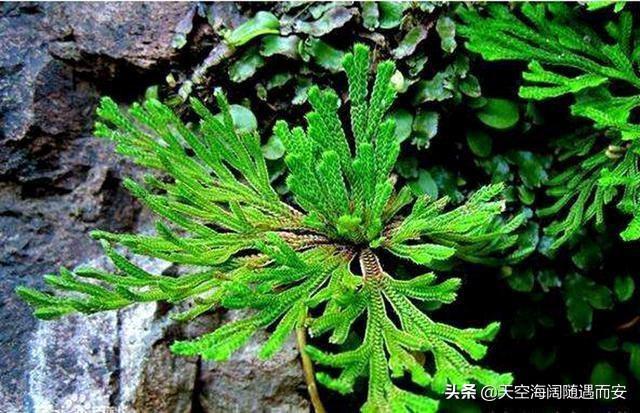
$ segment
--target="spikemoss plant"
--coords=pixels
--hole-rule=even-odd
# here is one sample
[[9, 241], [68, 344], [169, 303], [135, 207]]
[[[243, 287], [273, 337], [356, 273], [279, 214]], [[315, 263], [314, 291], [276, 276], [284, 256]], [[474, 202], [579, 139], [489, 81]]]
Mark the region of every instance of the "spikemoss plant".
[[[455, 209], [447, 209], [447, 199], [412, 198], [407, 187], [397, 190], [391, 172], [400, 149], [394, 134], [394, 120], [385, 115], [397, 95], [390, 81], [395, 69], [392, 61], [378, 63], [372, 88], [369, 81], [370, 59], [367, 47], [358, 44], [343, 60], [349, 83], [351, 127], [344, 127], [338, 115], [340, 101], [335, 91], [311, 88], [308, 99], [314, 110], [307, 115], [307, 128], [290, 128], [283, 120], [273, 129], [286, 145], [287, 182], [293, 199], [281, 199], [271, 185], [257, 133], [236, 129], [224, 94], [216, 94], [221, 114], [213, 115], [197, 99], [190, 102], [201, 120], [197, 128], [189, 128], [167, 106], [151, 99], [123, 114], [109, 97], [102, 100], [95, 134], [116, 142], [118, 151], [143, 166], [163, 172], [164, 178], [148, 175], [143, 184], [127, 180], [124, 185], [151, 210], [165, 219], [157, 223], [157, 235], [94, 233], [117, 270], [112, 273], [85, 267], [44, 277], [53, 294], [20, 287], [17, 293], [34, 308], [37, 318], [52, 319], [74, 312], [89, 313], [120, 308], [138, 302], [191, 300], [193, 306], [176, 318], [189, 320], [215, 308], [250, 309], [244, 318], [190, 341], [177, 341], [171, 348], [177, 354], [224, 361], [259, 329], [268, 329], [269, 337], [260, 350], [260, 357], [272, 357], [295, 330], [309, 332], [316, 342], [302, 350], [318, 364], [340, 370], [337, 377], [321, 372], [316, 376], [323, 385], [343, 393], [351, 392], [356, 378], [368, 377], [368, 396], [362, 411], [436, 411], [438, 398], [429, 397], [427, 389], [415, 393], [396, 384], [406, 373], [416, 385], [441, 393], [448, 383], [461, 384], [473, 381], [494, 386], [510, 383], [513, 378], [469, 363], [482, 358], [500, 325], [495, 322], [483, 328], [460, 329], [434, 321], [422, 310], [422, 302], [452, 303], [461, 280], [455, 277], [438, 282], [433, 272], [410, 278], [393, 275], [393, 268], [383, 268], [379, 252], [384, 251], [418, 265], [438, 270], [458, 259], [474, 263], [494, 264], [496, 254], [505, 262], [516, 261], [528, 252], [514, 249], [517, 236], [512, 232], [525, 221], [522, 215], [503, 220], [504, 202], [495, 199], [502, 189], [499, 185], [484, 187]], [[116, 250], [117, 244], [135, 254], [159, 258], [192, 269], [182, 276], [149, 274]], [[321, 345], [324, 333], [339, 352], [327, 353]], [[341, 346], [349, 336], [352, 346]]]
[[[595, 130], [575, 134], [557, 143], [561, 161], [571, 159], [572, 163], [548, 182], [548, 194], [556, 200], [553, 204], [538, 211], [539, 216], [554, 218], [545, 231], [555, 239], [551, 247], [554, 251], [578, 233], [584, 225], [593, 221], [600, 226], [605, 223], [604, 207], [616, 199], [619, 211], [631, 216], [629, 224], [620, 234], [624, 241], [640, 240], [640, 125], [634, 122], [633, 111], [640, 106], [640, 74], [637, 65], [640, 54], [640, 38], [634, 27], [632, 12], [621, 12], [617, 21], [610, 21], [606, 26], [607, 38], [601, 35], [589, 24], [582, 22], [572, 5], [560, 2], [544, 4], [527, 3], [522, 5], [517, 13], [502, 5], [494, 4], [486, 6], [486, 15], [471, 7], [459, 7], [458, 13], [464, 24], [459, 27], [460, 34], [468, 39], [467, 48], [482, 55], [485, 60], [521, 60], [529, 62], [528, 69], [522, 75], [525, 82], [518, 92], [523, 99], [544, 100], [572, 94], [575, 99], [570, 108], [572, 115], [590, 120]], [[631, 94], [619, 95], [618, 90], [630, 90]]]

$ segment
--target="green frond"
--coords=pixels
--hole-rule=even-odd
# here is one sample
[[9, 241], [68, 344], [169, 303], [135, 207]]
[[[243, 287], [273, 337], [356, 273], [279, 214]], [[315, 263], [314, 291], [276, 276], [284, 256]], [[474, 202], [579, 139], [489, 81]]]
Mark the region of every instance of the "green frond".
[[[307, 351], [313, 360], [322, 365], [341, 370], [337, 378], [322, 372], [318, 372], [318, 380], [328, 387], [342, 393], [351, 392], [357, 377], [368, 377], [368, 399], [361, 411], [407, 411], [412, 412], [435, 411], [438, 404], [436, 400], [401, 389], [394, 381], [408, 375], [415, 384], [443, 393], [447, 383], [457, 384], [475, 382], [490, 385], [510, 384], [513, 378], [508, 374], [500, 374], [473, 365], [467, 361], [462, 352], [467, 353], [474, 360], [482, 359], [486, 352], [486, 346], [482, 342], [493, 340], [500, 325], [494, 322], [485, 328], [461, 330], [431, 321], [410, 299], [415, 299], [448, 303], [455, 299], [455, 293], [460, 283], [460, 279], [453, 279], [434, 285], [435, 275], [431, 273], [409, 280], [399, 281], [383, 272], [378, 263], [370, 258], [362, 258], [363, 262], [363, 286], [354, 298], [344, 305], [334, 302], [322, 316], [312, 321], [310, 330], [318, 334], [352, 324], [359, 318], [366, 317], [366, 327], [364, 339], [357, 348], [333, 354], [309, 346]], [[416, 357], [417, 352], [431, 353], [434, 361], [434, 375], [430, 374]], [[399, 318], [399, 324], [392, 320], [390, 310]]]
[[368, 142], [367, 136], [368, 104], [366, 100], [369, 92], [368, 89], [369, 80], [368, 79], [370, 62], [369, 49], [364, 45], [360, 44], [356, 44], [352, 53], [348, 53], [343, 60], [343, 65], [349, 81], [349, 87], [351, 128], [354, 138], [355, 145], [358, 146], [362, 143]]
[[[556, 199], [555, 203], [538, 211], [538, 215], [551, 218], [567, 208], [566, 215], [553, 221], [546, 229], [546, 233], [554, 239], [550, 249], [554, 251], [574, 236], [584, 225], [595, 218], [597, 224], [604, 224], [603, 208], [616, 194], [615, 187], [623, 187], [623, 199], [617, 204], [620, 210], [632, 216], [630, 228], [634, 227], [638, 217], [637, 179], [633, 180], [638, 163], [638, 146], [640, 142], [640, 125], [633, 123], [632, 111], [640, 106], [640, 75], [633, 63], [634, 59], [632, 36], [634, 25], [632, 13], [626, 11], [619, 14], [618, 20], [607, 25], [606, 30], [611, 38], [605, 39], [577, 16], [568, 4], [525, 3], [520, 6], [519, 12], [511, 12], [505, 5], [487, 4], [487, 15], [469, 7], [460, 7], [457, 12], [463, 23], [458, 30], [467, 40], [468, 49], [478, 53], [488, 60], [521, 60], [529, 62], [528, 70], [523, 73], [524, 84], [518, 93], [525, 99], [540, 100], [573, 94], [575, 102], [571, 107], [572, 115], [588, 119], [593, 122], [595, 128], [607, 131], [611, 145], [594, 145], [592, 137], [574, 136], [570, 145], [575, 148], [587, 143], [588, 150], [576, 153], [561, 141], [557, 144], [563, 151], [561, 158], [575, 157], [574, 164], [548, 182], [548, 193]], [[630, 180], [614, 185], [611, 180], [599, 179], [599, 174], [611, 170], [620, 177], [629, 176]], [[620, 89], [621, 85], [636, 92], [627, 96], [615, 96], [611, 91]], [[632, 229], [620, 235], [625, 241], [637, 239]]]
[[[74, 312], [91, 313], [148, 301], [187, 302], [192, 306], [172, 318], [187, 321], [219, 307], [242, 312], [239, 318], [197, 338], [175, 342], [171, 347], [175, 354], [224, 361], [262, 330], [269, 335], [258, 356], [266, 359], [276, 354], [297, 328], [306, 328], [315, 341], [325, 336], [342, 351], [331, 354], [311, 345], [306, 350], [317, 363], [339, 369], [336, 377], [321, 371], [317, 381], [341, 393], [352, 392], [358, 378], [368, 379], [368, 397], [362, 412], [435, 412], [438, 400], [400, 387], [405, 376], [418, 386], [441, 393], [447, 383], [507, 384], [512, 376], [489, 371], [468, 361], [482, 359], [498, 329], [497, 322], [481, 329], [460, 329], [432, 321], [416, 302], [452, 303], [461, 284], [457, 277], [438, 282], [433, 272], [407, 279], [395, 279], [383, 270], [377, 255], [382, 249], [420, 265], [436, 269], [456, 258], [476, 263], [516, 262], [531, 251], [515, 247], [524, 216], [503, 218], [504, 202], [496, 199], [502, 191], [500, 184], [481, 188], [462, 205], [447, 210], [448, 199], [413, 198], [409, 187], [396, 188], [392, 172], [400, 151], [394, 120], [387, 115], [397, 95], [390, 81], [396, 70], [393, 62], [378, 62], [370, 85], [371, 57], [366, 46], [358, 44], [343, 60], [349, 87], [349, 100], [342, 103], [337, 92], [313, 87], [307, 92], [312, 111], [306, 115], [306, 129], [277, 120], [272, 131], [285, 145], [286, 180], [293, 204], [286, 203], [271, 186], [257, 131], [236, 128], [229, 103], [223, 93], [215, 94], [219, 113], [213, 114], [197, 99], [189, 102], [200, 122], [185, 124], [169, 107], [153, 99], [123, 111], [109, 98], [102, 98], [95, 135], [114, 141], [118, 151], [141, 165], [157, 171], [138, 182], [128, 179], [123, 185], [158, 217], [155, 234], [116, 234], [103, 231], [92, 232], [115, 267], [113, 271], [83, 268], [44, 277], [52, 293], [21, 287], [16, 291], [41, 319], [52, 319]], [[185, 274], [174, 276], [148, 273], [127, 254], [152, 257], [184, 266]], [[607, 189], [626, 184], [621, 175], [632, 170], [627, 165], [597, 177]], [[623, 196], [625, 208], [633, 208], [634, 191]], [[632, 224], [625, 234], [636, 237], [639, 225]], [[341, 107], [349, 105], [348, 121], [343, 122]], [[360, 264], [361, 273], [351, 273], [354, 259]], [[425, 364], [418, 354], [425, 353], [429, 358]]]
[[[526, 221], [522, 213], [505, 222], [500, 216], [504, 208], [503, 202], [492, 200], [501, 193], [502, 185], [485, 186], [470, 196], [468, 202], [448, 212], [443, 211], [449, 199], [443, 198], [434, 201], [425, 197], [416, 202], [410, 214], [386, 236], [382, 243], [393, 253], [422, 265], [431, 266], [454, 255], [464, 260], [476, 263], [493, 264], [498, 262], [491, 257], [497, 253], [505, 253], [514, 248], [518, 237], [512, 233]], [[512, 255], [520, 260], [525, 258], [528, 253]], [[505, 255], [499, 262], [510, 261]]]

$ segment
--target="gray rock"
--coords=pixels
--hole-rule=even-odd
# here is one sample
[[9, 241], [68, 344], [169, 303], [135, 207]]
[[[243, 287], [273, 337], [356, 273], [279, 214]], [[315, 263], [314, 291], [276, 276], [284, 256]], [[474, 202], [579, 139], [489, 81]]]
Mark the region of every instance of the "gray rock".
[[194, 4], [175, 2], [158, 2], [124, 3], [110, 2], [104, 3], [74, 2], [62, 7], [52, 6], [49, 20], [57, 24], [64, 21], [63, 29], [68, 35], [53, 46], [59, 57], [74, 60], [80, 60], [86, 64], [94, 59], [103, 60], [107, 59], [122, 60], [139, 68], [148, 69], [175, 56], [176, 51], [171, 46], [178, 27], [185, 16], [193, 16]]
[[[196, 320], [189, 325], [181, 325], [171, 320], [170, 315], [179, 309], [152, 303], [145, 303], [121, 310], [87, 316], [70, 316], [54, 322], [39, 322], [30, 345], [30, 366], [29, 395], [35, 413], [52, 413], [59, 412], [80, 413], [113, 409], [119, 412], [165, 412], [186, 413], [194, 410], [193, 399], [198, 400], [198, 408], [205, 412], [276, 412], [289, 413], [308, 412], [309, 403], [302, 395], [304, 384], [293, 337], [275, 357], [266, 361], [258, 359], [257, 353], [267, 334], [259, 334], [226, 363], [203, 362], [195, 358], [176, 357], [170, 353], [169, 346], [175, 339], [198, 335], [209, 331], [222, 323], [236, 319], [239, 313]], [[168, 268], [168, 264], [158, 260], [141, 259], [133, 261], [150, 273], [161, 273]], [[96, 268], [110, 269], [108, 262], [103, 258], [85, 264]]]
[[[247, 345], [233, 354], [229, 360], [223, 363], [213, 362], [203, 362], [199, 375], [201, 388], [200, 403], [205, 412], [214, 413], [241, 412], [290, 413], [308, 412], [310, 407], [307, 399], [303, 396], [306, 391], [294, 336], [285, 344], [282, 350], [271, 359], [261, 360], [256, 356], [267, 337], [263, 332], [253, 337]], [[241, 313], [232, 312], [223, 317], [223, 322], [237, 319]]]
[[[182, 326], [172, 321], [157, 303], [146, 303], [114, 312], [101, 313], [88, 316], [73, 315], [54, 322], [39, 322], [30, 345], [30, 366], [29, 395], [35, 412], [42, 413], [67, 412], [78, 413], [115, 408], [120, 412], [190, 412], [196, 378], [197, 360], [172, 356], [168, 347], [175, 336], [181, 335]], [[170, 265], [159, 260], [142, 259], [134, 261], [148, 272], [160, 274]], [[102, 258], [85, 264], [93, 267], [109, 269], [110, 265]]]
[[0, 313], [4, 326], [0, 333], [0, 406], [13, 406], [15, 411], [25, 411], [30, 403], [27, 394], [27, 367], [28, 343], [36, 324], [27, 307], [17, 299], [13, 291], [18, 284], [41, 285], [41, 274], [54, 271], [60, 265], [72, 266], [100, 253], [98, 246], [84, 235], [94, 228], [116, 231], [130, 230], [135, 226], [140, 207], [121, 187], [121, 176], [130, 172], [130, 165], [113, 154], [110, 146], [91, 137], [94, 110], [99, 94], [119, 92], [123, 83], [130, 90], [124, 95], [133, 97], [145, 87], [145, 82], [135, 82], [136, 78], [147, 77], [176, 55], [170, 44], [174, 28], [193, 7], [188, 4], [157, 4], [3, 3], [0, 8], [0, 148], [0, 275], [2, 279]]

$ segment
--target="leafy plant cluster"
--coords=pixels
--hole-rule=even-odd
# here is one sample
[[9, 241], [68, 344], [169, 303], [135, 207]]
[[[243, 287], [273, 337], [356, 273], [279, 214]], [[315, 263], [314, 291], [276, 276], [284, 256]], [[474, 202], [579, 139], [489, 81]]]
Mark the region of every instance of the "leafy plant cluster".
[[[189, 128], [166, 105], [151, 99], [123, 114], [111, 99], [103, 98], [95, 134], [116, 142], [118, 151], [142, 166], [163, 172], [163, 180], [148, 174], [142, 184], [129, 179], [124, 185], [151, 210], [165, 219], [157, 223], [157, 235], [115, 234], [97, 231], [92, 235], [100, 241], [117, 270], [111, 273], [84, 267], [44, 278], [56, 294], [21, 287], [17, 294], [34, 307], [37, 318], [51, 319], [73, 312], [89, 313], [120, 308], [134, 302], [195, 300], [192, 308], [176, 317], [185, 321], [217, 307], [254, 310], [245, 317], [193, 340], [173, 343], [172, 350], [179, 355], [199, 355], [207, 359], [225, 360], [260, 328], [272, 331], [259, 356], [268, 358], [278, 351], [294, 329], [305, 328], [315, 337], [330, 332], [329, 342], [338, 346], [335, 354], [310, 345], [305, 350], [317, 363], [341, 370], [337, 378], [321, 371], [317, 380], [340, 393], [352, 392], [356, 378], [368, 377], [368, 395], [362, 411], [436, 411], [437, 399], [404, 389], [395, 381], [407, 374], [414, 384], [442, 394], [448, 382], [460, 385], [471, 380], [498, 387], [513, 378], [469, 363], [482, 358], [498, 330], [498, 322], [483, 328], [460, 329], [434, 321], [421, 309], [420, 302], [454, 302], [461, 280], [453, 277], [437, 283], [433, 272], [405, 279], [382, 267], [381, 251], [430, 269], [447, 268], [453, 260], [492, 264], [500, 254], [504, 262], [516, 262], [530, 251], [514, 249], [518, 238], [513, 232], [525, 222], [522, 214], [502, 219], [503, 202], [495, 199], [501, 190], [500, 184], [481, 188], [460, 206], [447, 210], [448, 198], [433, 199], [423, 196], [414, 200], [407, 186], [396, 189], [391, 174], [401, 146], [394, 133], [395, 119], [386, 115], [397, 94], [391, 82], [396, 66], [390, 61], [379, 62], [372, 87], [369, 81], [370, 49], [358, 44], [342, 63], [349, 81], [350, 125], [345, 129], [338, 114], [340, 99], [334, 91], [312, 87], [307, 95], [314, 110], [306, 115], [307, 127], [290, 127], [282, 120], [273, 128], [286, 147], [287, 183], [292, 195], [283, 200], [271, 185], [257, 132], [237, 129], [225, 94], [216, 94], [220, 115], [211, 114], [196, 98], [190, 104], [201, 120], [197, 128]], [[192, 272], [176, 277], [146, 273], [116, 250], [118, 244], [133, 253], [155, 257], [193, 268]], [[361, 319], [365, 328], [356, 347], [343, 347], [354, 326]], [[431, 368], [421, 362], [420, 353], [431, 354]]]
[[[476, 10], [460, 8], [460, 15], [466, 25], [460, 28], [461, 34], [469, 39], [468, 49], [480, 53], [486, 60], [524, 60], [530, 62], [522, 77], [526, 83], [519, 89], [519, 96], [525, 99], [544, 100], [570, 94], [576, 98], [570, 108], [572, 115], [589, 119], [594, 125], [583, 133], [572, 134], [558, 144], [562, 152], [558, 158], [572, 162], [566, 170], [556, 175], [547, 183], [549, 195], [557, 199], [555, 203], [539, 211], [540, 217], [555, 216], [565, 210], [564, 218], [559, 218], [546, 228], [548, 234], [557, 238], [551, 248], [557, 248], [569, 239], [585, 224], [592, 221], [600, 225], [604, 223], [604, 206], [613, 201], [618, 193], [617, 206], [623, 212], [633, 217], [621, 236], [626, 241], [640, 239], [640, 218], [638, 192], [638, 142], [640, 129], [631, 118], [631, 111], [640, 105], [638, 91], [640, 80], [635, 66], [640, 55], [640, 45], [633, 31], [633, 18], [631, 12], [623, 11], [615, 21], [611, 21], [605, 28], [610, 39], [609, 44], [589, 24], [581, 23], [572, 7], [562, 2], [554, 5], [528, 4], [520, 8], [523, 18], [519, 18], [502, 5], [487, 7], [488, 18], [482, 17]], [[618, 83], [637, 94], [628, 95], [612, 92]]]
[[[182, 72], [173, 67], [166, 86], [149, 89], [146, 100], [124, 112], [109, 98], [102, 99], [95, 133], [116, 143], [118, 152], [151, 171], [142, 182], [127, 180], [124, 185], [160, 218], [155, 235], [94, 233], [115, 266], [112, 272], [83, 267], [44, 277], [52, 292], [22, 288], [17, 291], [43, 320], [75, 312], [92, 313], [146, 301], [186, 302], [188, 308], [175, 318], [186, 321], [217, 309], [244, 310], [242, 318], [192, 340], [173, 344], [174, 353], [224, 361], [259, 329], [269, 332], [259, 356], [269, 358], [294, 332], [312, 337], [300, 350], [320, 367], [315, 377], [325, 387], [344, 395], [353, 393], [363, 411], [481, 411], [478, 404], [441, 399], [446, 385], [474, 382], [498, 387], [512, 382], [629, 384], [640, 377], [640, 342], [638, 338], [636, 241], [640, 234], [637, 109], [639, 94], [640, 33], [633, 19], [635, 8], [621, 3], [484, 5], [377, 2], [290, 3], [243, 6], [250, 18], [226, 28], [216, 16], [218, 4], [199, 4], [198, 12], [223, 39], [197, 67]], [[147, 273], [130, 261], [130, 254], [160, 258], [186, 268], [180, 276]], [[480, 328], [457, 329], [448, 323], [470, 318], [465, 309], [482, 309], [476, 320], [499, 320], [508, 328], [497, 338], [499, 322]], [[500, 374], [479, 364], [492, 340], [495, 354], [513, 371]], [[462, 280], [451, 275], [463, 274], [469, 293], [454, 305], [444, 307], [434, 322], [431, 312], [455, 302]], [[181, 33], [174, 45], [182, 48], [191, 38]], [[206, 109], [214, 99], [220, 113]]]
[[[254, 10], [255, 14], [239, 25], [225, 25], [216, 19], [219, 5], [202, 5], [199, 12], [217, 32], [222, 32], [222, 40], [203, 61], [188, 73], [172, 75], [169, 103], [179, 104], [192, 93], [207, 100], [211, 77], [219, 87], [223, 77], [229, 84], [228, 89], [240, 84], [245, 89], [254, 89], [253, 110], [280, 111], [293, 105], [299, 107], [306, 102], [311, 85], [323, 85], [341, 88], [342, 59], [355, 41], [367, 44], [374, 50], [376, 60], [390, 59], [395, 62], [398, 70], [393, 77], [394, 85], [405, 99], [393, 111], [397, 125], [396, 134], [401, 141], [407, 141], [420, 148], [426, 148], [437, 133], [443, 102], [453, 104], [481, 96], [480, 86], [476, 77], [469, 73], [469, 62], [463, 50], [457, 46], [456, 25], [447, 4], [423, 2], [328, 2], [322, 3], [282, 2]], [[270, 139], [270, 157], [282, 156], [281, 144], [276, 135]], [[181, 34], [182, 46], [186, 41]]]
[[[632, 376], [637, 378], [640, 371], [637, 352], [636, 319], [633, 315], [636, 267], [631, 257], [638, 252], [633, 242], [636, 238], [638, 167], [637, 135], [634, 130], [638, 49], [638, 33], [633, 21], [633, 10], [624, 10], [620, 2], [610, 9], [589, 5], [589, 9], [598, 10], [600, 20], [610, 20], [600, 27], [582, 6], [560, 3], [546, 4], [528, 3], [512, 8], [497, 4], [484, 7], [460, 7], [457, 12], [462, 23], [458, 25], [458, 33], [467, 40], [466, 47], [486, 60], [527, 62], [527, 69], [522, 72], [523, 83], [518, 92], [521, 113], [530, 118], [511, 128], [521, 133], [516, 149], [500, 148], [503, 152], [489, 156], [481, 151], [497, 143], [474, 131], [466, 138], [478, 164], [497, 181], [512, 182], [512, 208], [526, 210], [532, 236], [537, 237], [537, 252], [521, 265], [502, 267], [502, 276], [513, 290], [527, 296], [514, 313], [510, 334], [514, 340], [539, 340], [528, 356], [531, 366], [538, 370], [563, 374], [561, 360], [575, 360], [575, 342], [559, 343], [550, 337], [570, 329], [578, 337], [588, 337], [597, 349], [587, 353], [601, 360], [593, 364], [591, 383], [629, 382], [606, 357], [618, 352], [627, 362]], [[554, 303], [559, 297], [564, 304], [569, 324], [566, 328], [554, 315]], [[630, 217], [622, 228], [610, 205]], [[610, 236], [619, 227], [621, 243]], [[526, 143], [533, 151], [519, 149]], [[544, 231], [536, 236], [538, 226]], [[515, 63], [514, 71], [522, 65]]]

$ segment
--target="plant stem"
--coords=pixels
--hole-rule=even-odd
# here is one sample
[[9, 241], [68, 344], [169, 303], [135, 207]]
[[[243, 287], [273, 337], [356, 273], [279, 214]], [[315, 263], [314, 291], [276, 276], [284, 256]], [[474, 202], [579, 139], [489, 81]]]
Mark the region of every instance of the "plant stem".
[[365, 248], [360, 254], [359, 261], [364, 281], [369, 282], [373, 281], [374, 282], [380, 281], [383, 277], [384, 273], [377, 257], [369, 248]]
[[638, 316], [636, 316], [629, 321], [620, 325], [616, 327], [616, 330], [622, 331], [620, 330], [625, 330], [629, 329], [634, 326], [640, 322], [640, 315]]
[[306, 332], [306, 327], [303, 324], [296, 329], [296, 334], [297, 344], [301, 359], [305, 380], [312, 405], [316, 413], [327, 413], [321, 401], [317, 386], [315, 379], [315, 375], [312, 362], [305, 350], [307, 341]]

